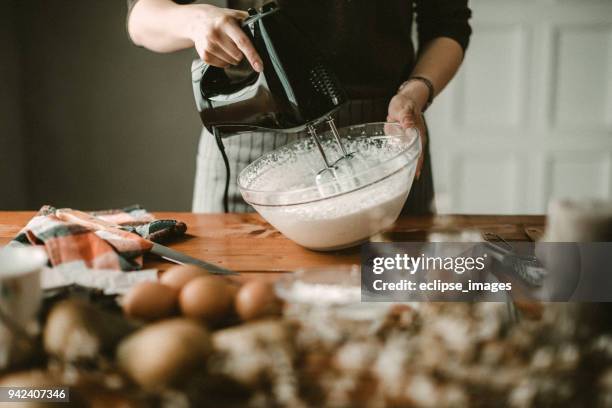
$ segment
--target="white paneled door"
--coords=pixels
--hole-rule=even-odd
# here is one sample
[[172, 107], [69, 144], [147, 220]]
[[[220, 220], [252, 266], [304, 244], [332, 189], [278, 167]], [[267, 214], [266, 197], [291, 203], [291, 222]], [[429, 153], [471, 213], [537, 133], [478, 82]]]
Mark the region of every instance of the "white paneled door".
[[580, 198], [612, 198], [612, 0], [472, 0], [474, 35], [463, 66], [457, 77], [438, 99], [426, 116], [429, 121], [438, 212], [445, 213], [544, 213], [549, 199], [565, 197]]

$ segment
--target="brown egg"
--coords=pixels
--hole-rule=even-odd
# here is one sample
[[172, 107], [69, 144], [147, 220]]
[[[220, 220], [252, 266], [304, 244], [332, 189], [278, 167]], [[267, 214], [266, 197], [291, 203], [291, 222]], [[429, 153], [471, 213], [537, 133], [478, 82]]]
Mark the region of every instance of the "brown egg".
[[100, 354], [113, 350], [119, 341], [136, 329], [138, 325], [118, 314], [112, 313], [85, 299], [73, 298], [55, 303], [47, 316], [43, 333], [43, 343], [45, 351], [65, 362], [88, 361], [98, 361]]
[[229, 290], [233, 299], [235, 299], [235, 298], [241, 287], [240, 283], [231, 280], [227, 280]]
[[162, 389], [188, 379], [196, 372], [205, 370], [206, 360], [212, 349], [210, 337], [207, 330], [199, 324], [191, 320], [183, 318], [175, 318], [148, 325], [123, 340], [117, 348], [117, 360], [120, 366], [135, 382], [148, 389]]
[[146, 320], [155, 320], [171, 316], [176, 312], [177, 300], [177, 291], [172, 288], [157, 282], [141, 282], [130, 289], [123, 300], [122, 305], [125, 314], [131, 317]]
[[207, 271], [194, 265], [178, 265], [170, 268], [161, 275], [160, 282], [163, 284], [173, 288], [179, 292], [188, 282], [197, 277], [205, 276], [209, 275]]
[[267, 316], [272, 316], [279, 315], [281, 311], [281, 301], [276, 296], [273, 285], [269, 282], [257, 280], [252, 280], [243, 285], [236, 296], [235, 303], [236, 310], [241, 319], [246, 321], [256, 319]]
[[202, 319], [209, 323], [216, 323], [226, 318], [231, 311], [233, 302], [232, 290], [229, 286], [229, 283], [222, 278], [214, 276], [197, 277], [190, 281], [182, 290], [180, 294], [179, 301], [182, 313], [186, 316], [195, 318]]

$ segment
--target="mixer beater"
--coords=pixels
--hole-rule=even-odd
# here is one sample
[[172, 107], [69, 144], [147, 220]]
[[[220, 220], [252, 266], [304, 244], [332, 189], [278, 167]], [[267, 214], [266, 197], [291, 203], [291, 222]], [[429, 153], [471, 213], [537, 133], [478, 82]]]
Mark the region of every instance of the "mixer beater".
[[324, 163], [324, 168], [318, 171], [315, 180], [320, 192], [323, 197], [328, 196], [352, 188], [358, 184], [358, 180], [352, 176], [356, 174], [359, 169], [357, 165], [362, 161], [357, 152], [348, 152], [342, 141], [334, 120], [329, 116], [325, 121], [329, 127], [334, 141], [339, 148], [340, 157], [332, 163], [330, 161], [323, 146], [322, 141], [314, 126], [308, 125], [308, 131], [315, 143]]

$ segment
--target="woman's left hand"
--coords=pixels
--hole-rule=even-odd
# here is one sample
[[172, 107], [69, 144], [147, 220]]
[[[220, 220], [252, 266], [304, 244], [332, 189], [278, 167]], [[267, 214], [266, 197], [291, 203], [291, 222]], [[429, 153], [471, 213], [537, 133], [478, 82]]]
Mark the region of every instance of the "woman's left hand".
[[422, 111], [427, 102], [429, 91], [425, 85], [417, 81], [410, 81], [392, 98], [388, 108], [387, 122], [398, 122], [404, 129], [415, 127], [419, 132], [421, 139], [422, 150], [417, 164], [416, 175], [417, 180], [420, 176], [424, 160], [424, 155], [427, 138], [425, 123], [423, 117]]

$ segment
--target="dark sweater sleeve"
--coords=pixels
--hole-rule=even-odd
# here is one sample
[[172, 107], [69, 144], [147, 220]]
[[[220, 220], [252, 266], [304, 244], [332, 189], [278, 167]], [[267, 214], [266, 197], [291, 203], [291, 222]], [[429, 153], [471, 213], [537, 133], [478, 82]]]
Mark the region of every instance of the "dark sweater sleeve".
[[[128, 12], [128, 17], [131, 12], [131, 11], [134, 6], [139, 0], [127, 0]], [[171, 0], [174, 2], [180, 4], [186, 4], [194, 2], [194, 0]]]
[[472, 31], [469, 21], [471, 15], [471, 11], [468, 5], [468, 0], [414, 0], [416, 14], [419, 50], [422, 50], [424, 45], [436, 38], [441, 37], [448, 37], [458, 42], [464, 51], [467, 49]]

